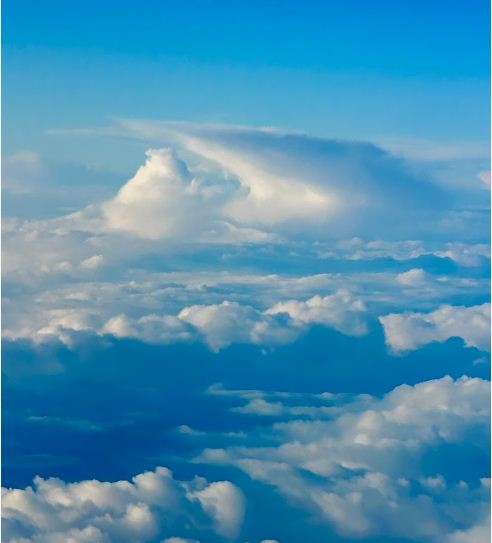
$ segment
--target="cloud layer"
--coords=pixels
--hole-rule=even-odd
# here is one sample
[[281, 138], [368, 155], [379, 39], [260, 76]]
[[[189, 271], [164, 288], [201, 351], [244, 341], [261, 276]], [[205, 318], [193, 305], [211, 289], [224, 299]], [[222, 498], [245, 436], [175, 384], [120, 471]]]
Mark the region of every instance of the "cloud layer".
[[[360, 395], [349, 401], [342, 396], [325, 394], [312, 398], [257, 392], [230, 392], [248, 403], [235, 411], [243, 414], [278, 418], [278, 422], [260, 430], [248, 444], [206, 450], [198, 457], [197, 461], [237, 466], [255, 480], [275, 486], [288, 500], [300, 507], [307, 508], [317, 519], [329, 524], [342, 536], [359, 538], [382, 535], [408, 538], [413, 541], [459, 541], [466, 532], [482, 534], [480, 541], [485, 541], [488, 508], [489, 480], [479, 478], [465, 481], [457, 466], [447, 462], [446, 457], [451, 447], [463, 447], [460, 454], [467, 458], [477, 448], [485, 453], [488, 447], [490, 404], [490, 387], [487, 381], [463, 377], [455, 381], [448, 377], [422, 383], [413, 387], [402, 385], [380, 399]], [[429, 464], [429, 455], [434, 456], [434, 461]]]
[[33, 486], [25, 489], [2, 489], [2, 540], [9, 543], [32, 543], [76, 542], [107, 543], [155, 541], [159, 535], [163, 537], [174, 529], [184, 534], [192, 527], [214, 532], [218, 537], [234, 538], [240, 530], [244, 514], [244, 498], [240, 490], [228, 481], [208, 482], [200, 477], [188, 482], [176, 481], [168, 469], [158, 466], [154, 471], [141, 473], [130, 481], [104, 482], [91, 480], [74, 483], [66, 483], [56, 478], [44, 479], [37, 477]]
[[[372, 143], [320, 138], [276, 129], [125, 120], [103, 131], [141, 149], [142, 166], [118, 175], [55, 163], [30, 152], [7, 158], [7, 206], [3, 242], [3, 327], [6, 400], [4, 422], [12, 437], [5, 446], [7, 486], [4, 491], [4, 537], [10, 543], [147, 541], [151, 543], [282, 542], [365, 539], [427, 543], [483, 543], [489, 534], [489, 358], [489, 202], [471, 163], [446, 177], [444, 165], [398, 156]], [[457, 179], [466, 170], [474, 179]]]

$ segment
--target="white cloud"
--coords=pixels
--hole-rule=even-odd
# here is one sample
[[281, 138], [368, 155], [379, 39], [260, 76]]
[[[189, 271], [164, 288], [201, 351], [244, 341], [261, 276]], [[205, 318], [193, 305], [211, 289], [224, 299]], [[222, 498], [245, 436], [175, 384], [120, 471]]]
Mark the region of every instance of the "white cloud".
[[359, 299], [354, 299], [352, 295], [347, 291], [341, 290], [334, 294], [323, 297], [315, 296], [305, 301], [290, 300], [278, 303], [266, 311], [266, 314], [275, 315], [284, 313], [288, 315], [295, 321], [304, 324], [323, 324], [334, 328], [347, 335], [358, 336], [366, 334], [368, 330], [366, 320], [366, 314], [367, 310], [363, 302]]
[[193, 340], [196, 336], [194, 330], [178, 317], [171, 315], [164, 315], [162, 316], [150, 314], [137, 319], [130, 319], [124, 315], [120, 315], [110, 318], [102, 327], [99, 332], [102, 334], [110, 334], [118, 338], [127, 337], [137, 338], [148, 343], [159, 343], [163, 344], [168, 343]]
[[[233, 343], [250, 343], [269, 346], [293, 342], [309, 325], [318, 324], [334, 328], [348, 335], [362, 335], [367, 333], [366, 318], [366, 309], [360, 301], [355, 299], [345, 290], [325, 297], [316, 296], [304, 302], [290, 300], [262, 311], [247, 305], [226, 301], [219, 304], [189, 306], [181, 310], [176, 317], [170, 317], [176, 328], [189, 324], [199, 333], [213, 350], [218, 350]], [[149, 328], [145, 326], [151, 317], [145, 317], [137, 322], [143, 326], [141, 334], [133, 333], [130, 324], [125, 330], [127, 335], [133, 335], [150, 340], [154, 336], [154, 342], [165, 342], [165, 334], [148, 334]], [[152, 316], [152, 322], [162, 322], [161, 318]], [[105, 330], [115, 332], [114, 323], [111, 329], [106, 325]], [[121, 325], [122, 335], [126, 335]]]
[[215, 531], [219, 534], [229, 538], [233, 538], [237, 535], [238, 531], [241, 526], [245, 510], [245, 501], [242, 492], [234, 485], [228, 481], [221, 481], [209, 484], [202, 489], [193, 491], [189, 495], [200, 503], [203, 509], [214, 521]]
[[[241, 527], [244, 514], [244, 499], [240, 490], [228, 481], [209, 483], [201, 477], [189, 482], [181, 482], [174, 479], [171, 472], [167, 468], [159, 467], [152, 472], [145, 472], [133, 477], [132, 481], [102, 482], [95, 480], [67, 483], [55, 478], [45, 479], [37, 477], [34, 481], [34, 486], [23, 489], [2, 489], [2, 540], [8, 543], [41, 543], [59, 541], [117, 543], [153, 540], [164, 532], [181, 523], [184, 529], [190, 526], [214, 529], [217, 534], [230, 538], [234, 536]], [[200, 514], [208, 519], [208, 526], [203, 526], [203, 519]]]
[[108, 334], [118, 337], [134, 338], [150, 343], [161, 344], [185, 341], [204, 340], [212, 350], [217, 351], [233, 343], [244, 343], [268, 346], [287, 344], [293, 341], [311, 325], [316, 324], [334, 328], [347, 335], [359, 336], [369, 332], [366, 323], [367, 314], [364, 304], [346, 291], [338, 291], [325, 297], [315, 296], [305, 301], [289, 300], [262, 311], [251, 306], [228, 301], [217, 304], [186, 306], [175, 315], [147, 314], [136, 318], [121, 314], [107, 318], [101, 311], [76, 308], [54, 309], [19, 320], [14, 327], [4, 327], [3, 335], [10, 339], [29, 338], [36, 342], [48, 341], [56, 339], [70, 346], [74, 345], [79, 333]]
[[424, 270], [420, 268], [415, 268], [401, 273], [396, 276], [396, 281], [405, 286], [419, 286], [425, 283], [427, 278], [426, 274]]
[[490, 190], [491, 188], [491, 173], [490, 169], [485, 171], [481, 171], [479, 174], [479, 178], [483, 185]]
[[439, 245], [426, 243], [420, 240], [410, 240], [390, 241], [382, 239], [370, 240], [365, 240], [359, 237], [354, 237], [338, 241], [334, 246], [319, 251], [319, 256], [326, 259], [341, 258], [352, 260], [371, 260], [383, 258], [390, 258], [399, 261], [414, 259], [424, 256], [436, 256], [442, 258], [449, 258], [461, 266], [472, 267], [482, 264], [486, 259], [490, 258], [490, 246], [486, 243], [447, 242]]
[[[143, 120], [121, 120], [119, 130], [144, 140], [170, 142], [185, 153], [208, 164], [208, 168], [218, 167], [238, 179], [245, 192], [225, 204], [224, 211], [229, 218], [242, 224], [253, 224], [268, 228], [294, 222], [296, 229], [330, 232], [335, 227], [339, 236], [350, 232], [387, 231], [387, 225], [416, 233], [417, 223], [406, 214], [410, 210], [413, 217], [428, 208], [441, 208], [441, 190], [418, 175], [403, 161], [368, 143], [312, 138], [306, 135], [269, 129], [213, 125], [199, 125], [181, 122], [155, 122]], [[391, 215], [399, 219], [388, 224]]]
[[162, 543], [199, 543], [197, 540], [193, 539], [186, 539], [179, 537], [171, 537], [163, 540]]
[[80, 265], [82, 268], [91, 269], [95, 269], [101, 266], [105, 258], [101, 255], [94, 255], [92, 256], [87, 258], [81, 261]]
[[435, 251], [437, 256], [449, 258], [457, 263], [457, 264], [465, 266], [476, 266], [482, 263], [485, 259], [490, 258], [490, 244], [468, 244], [457, 242], [453, 243], [448, 243], [445, 250]]
[[184, 162], [178, 159], [172, 149], [152, 149], [147, 152], [147, 159], [145, 163], [129, 181], [122, 187], [114, 198], [103, 205], [103, 213], [107, 226], [111, 229], [125, 231], [150, 240], [169, 239], [173, 240], [200, 236], [217, 220], [222, 218], [220, 209], [223, 202], [239, 189], [232, 180], [221, 178], [211, 181], [207, 179], [194, 177]]
[[[314, 406], [308, 397], [303, 397], [312, 411], [309, 419], [295, 417], [285, 422], [276, 422], [269, 427], [263, 426], [252, 433], [250, 444], [234, 445], [220, 449], [205, 449], [196, 461], [219, 464], [234, 465], [256, 480], [272, 485], [293, 504], [310, 511], [317, 520], [328, 523], [340, 534], [349, 537], [374, 537], [378, 535], [409, 538], [421, 541], [443, 541], [458, 535], [457, 530], [472, 530], [473, 525], [480, 522], [489, 507], [489, 483], [487, 479], [452, 482], [442, 475], [452, 467], [454, 479], [460, 477], [460, 471], [447, 456], [445, 445], [450, 444], [487, 450], [490, 412], [490, 382], [463, 377], [455, 381], [448, 377], [411, 386], [401, 385], [381, 398], [358, 396], [341, 404], [336, 396], [326, 395], [325, 405]], [[438, 471], [422, 478], [423, 462], [431, 451], [437, 458]], [[250, 402], [261, 394], [252, 390], [252, 397], [242, 390], [237, 396]], [[276, 393], [277, 403], [291, 401], [288, 393]], [[288, 402], [282, 416], [295, 416]], [[318, 403], [324, 396], [316, 395]]]
[[490, 350], [490, 304], [486, 303], [479, 306], [466, 307], [445, 305], [430, 313], [406, 312], [398, 314], [389, 314], [379, 318], [383, 326], [386, 340], [390, 348], [396, 352], [416, 349], [423, 345], [436, 341], [442, 342], [452, 337], [461, 337], [467, 346], [474, 347], [486, 351]]
[[470, 528], [463, 530], [458, 530], [449, 535], [446, 543], [489, 543], [491, 539], [490, 513], [485, 515], [483, 520]]

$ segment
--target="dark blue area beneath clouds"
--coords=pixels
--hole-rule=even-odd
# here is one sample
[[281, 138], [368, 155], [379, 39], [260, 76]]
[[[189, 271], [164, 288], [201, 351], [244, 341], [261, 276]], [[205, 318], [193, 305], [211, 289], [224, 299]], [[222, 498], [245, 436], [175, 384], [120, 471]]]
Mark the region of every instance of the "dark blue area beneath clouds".
[[[434, 343], [400, 357], [388, 355], [380, 328], [364, 338], [353, 338], [318, 326], [293, 344], [268, 351], [249, 345], [234, 345], [218, 353], [212, 353], [202, 344], [182, 344], [151, 346], [132, 340], [96, 339], [73, 351], [60, 345], [33, 346], [30, 342], [3, 342], [4, 397], [3, 422], [6, 439], [3, 444], [3, 481], [6, 486], [25, 487], [35, 475], [54, 476], [70, 481], [94, 478], [101, 480], [124, 479], [160, 464], [185, 472], [197, 468], [184, 464], [204, 446], [221, 447], [220, 438], [214, 432], [250, 431], [272, 421], [231, 412], [230, 408], [239, 405], [237, 398], [207, 394], [208, 387], [219, 382], [227, 389], [251, 389], [313, 393], [332, 392], [382, 394], [403, 383], [411, 384], [448, 375], [457, 378], [464, 374], [488, 379], [490, 375], [488, 356], [473, 348], [465, 348], [461, 339], [452, 338], [445, 343]], [[450, 471], [458, 464], [470, 475], [482, 476], [488, 469], [488, 456], [478, 450], [464, 458], [459, 451], [449, 449]], [[194, 441], [176, 429], [182, 425], [210, 433], [209, 439]], [[55, 358], [61, 366], [49, 365]], [[47, 369], [56, 373], [38, 373]]]

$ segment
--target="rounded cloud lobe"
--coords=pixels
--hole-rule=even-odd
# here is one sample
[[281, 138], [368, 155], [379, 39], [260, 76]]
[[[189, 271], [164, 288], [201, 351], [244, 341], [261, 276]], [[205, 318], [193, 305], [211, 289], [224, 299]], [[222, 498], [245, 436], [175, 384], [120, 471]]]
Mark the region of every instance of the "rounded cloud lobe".
[[386, 341], [390, 348], [397, 352], [412, 350], [416, 349], [423, 345], [436, 341], [445, 341], [452, 337], [461, 337], [467, 346], [474, 347], [484, 351], [490, 351], [490, 304], [486, 303], [479, 306], [465, 307], [460, 307], [445, 305], [430, 313], [407, 312], [399, 314], [390, 314], [380, 317], [385, 333]]
[[188, 483], [175, 480], [168, 468], [158, 467], [154, 471], [141, 473], [130, 481], [102, 482], [95, 480], [67, 483], [55, 478], [45, 479], [37, 477], [34, 481], [34, 486], [23, 489], [2, 489], [2, 540], [8, 543], [41, 543], [69, 541], [100, 543], [113, 543], [155, 541], [156, 537], [172, 530], [189, 530], [192, 525], [228, 538], [235, 537], [242, 525], [244, 513], [244, 499], [241, 491], [234, 485], [227, 481], [208, 483], [204, 478], [196, 478]]
[[238, 188], [231, 179], [220, 178], [212, 180], [193, 176], [185, 163], [177, 158], [175, 152], [169, 148], [147, 150], [147, 161], [136, 173], [118, 192], [114, 198], [103, 204], [103, 215], [108, 228], [134, 234], [140, 237], [152, 240], [167, 239], [180, 240], [202, 235], [214, 226], [214, 221], [221, 221], [221, 204], [230, 197], [230, 193], [237, 192]]

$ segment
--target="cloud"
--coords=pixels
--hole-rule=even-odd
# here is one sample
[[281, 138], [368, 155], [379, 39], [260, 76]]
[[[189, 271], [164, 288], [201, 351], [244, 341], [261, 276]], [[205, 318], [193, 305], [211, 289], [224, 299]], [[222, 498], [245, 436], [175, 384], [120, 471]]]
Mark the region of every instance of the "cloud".
[[426, 282], [426, 274], [424, 270], [420, 268], [411, 268], [413, 269], [401, 273], [396, 276], [396, 280], [401, 284], [405, 286], [420, 286]]
[[488, 543], [491, 537], [490, 518], [490, 514], [484, 515], [484, 519], [475, 525], [465, 530], [458, 530], [449, 535], [447, 541], [450, 543]]
[[92, 202], [90, 206], [63, 218], [63, 228], [89, 232], [126, 234], [153, 241], [253, 243], [278, 240], [287, 236], [331, 239], [351, 235], [382, 235], [394, 238], [410, 232], [414, 235], [428, 231], [425, 227], [429, 221], [435, 223], [436, 213], [448, 210], [446, 193], [406, 162], [370, 143], [313, 138], [306, 135], [270, 129], [127, 120], [120, 123], [119, 131], [159, 145], [147, 151], [147, 160], [112, 198]]
[[39, 543], [58, 541], [86, 541], [106, 543], [116, 543], [154, 540], [158, 536], [164, 537], [169, 530], [178, 529], [212, 530], [218, 535], [230, 538], [237, 534], [243, 521], [244, 511], [244, 498], [240, 490], [229, 481], [208, 482], [201, 477], [188, 482], [176, 481], [168, 469], [158, 466], [154, 471], [141, 473], [128, 481], [104, 482], [93, 480], [68, 483], [56, 478], [44, 479], [37, 477], [34, 481], [34, 486], [23, 489], [2, 489], [2, 540], [6, 542]]
[[99, 267], [103, 264], [105, 258], [101, 255], [94, 255], [92, 256], [87, 258], [81, 261], [80, 265], [82, 268], [91, 269], [95, 269]]
[[192, 539], [186, 539], [179, 537], [171, 537], [163, 540], [162, 543], [200, 543], [196, 540]]
[[399, 314], [389, 314], [378, 318], [383, 326], [387, 345], [396, 352], [416, 349], [423, 345], [436, 341], [442, 342], [452, 337], [461, 337], [467, 346], [486, 351], [490, 351], [490, 304], [486, 303], [479, 306], [466, 307], [445, 305], [430, 313], [406, 312]]
[[490, 190], [491, 188], [491, 173], [490, 169], [485, 171], [481, 171], [479, 174], [479, 178], [483, 185]]
[[214, 523], [215, 531], [219, 534], [229, 538], [233, 538], [237, 535], [243, 519], [245, 510], [245, 501], [242, 492], [234, 485], [228, 481], [221, 481], [206, 485], [203, 489], [193, 491], [190, 496], [198, 501], [201, 505], [204, 511], [213, 519]]
[[[233, 221], [270, 228], [293, 222], [297, 230], [306, 228], [333, 236], [331, 229], [336, 228], [337, 235], [382, 231], [388, 234], [388, 219], [398, 207], [398, 231], [410, 226], [410, 214], [426, 217], [426, 209], [442, 208], [443, 192], [400, 159], [369, 143], [314, 138], [301, 134], [272, 129], [258, 129], [245, 127], [137, 120], [120, 120], [120, 131], [152, 142], [170, 142], [185, 152], [207, 164], [209, 168], [218, 167], [236, 178], [243, 189], [241, 196], [228, 202], [223, 211]], [[416, 232], [416, 220], [411, 220], [411, 231]]]
[[476, 243], [448, 242], [440, 245], [428, 244], [418, 240], [410, 240], [390, 241], [382, 239], [370, 240], [365, 240], [359, 237], [355, 237], [341, 240], [325, 251], [320, 250], [320, 257], [325, 259], [338, 258], [360, 261], [390, 258], [399, 261], [411, 260], [424, 256], [435, 256], [441, 258], [448, 258], [462, 266], [471, 267], [478, 266], [490, 258], [490, 247], [488, 243]]
[[448, 243], [445, 250], [436, 252], [437, 256], [449, 258], [459, 264], [465, 266], [477, 266], [486, 259], [490, 257], [490, 244], [466, 244], [458, 242], [453, 243]]
[[305, 301], [289, 300], [274, 305], [262, 311], [251, 306], [228, 301], [217, 304], [186, 306], [175, 315], [148, 314], [134, 319], [121, 313], [106, 320], [99, 312], [72, 308], [48, 310], [37, 316], [37, 320], [22, 321], [14, 328], [4, 328], [3, 335], [10, 339], [29, 338], [38, 343], [55, 339], [69, 346], [76, 344], [78, 334], [85, 333], [100, 335], [110, 334], [118, 338], [135, 338], [149, 343], [158, 344], [203, 340], [212, 350], [217, 351], [234, 343], [273, 346], [291, 343], [312, 325], [331, 327], [347, 335], [358, 336], [368, 333], [366, 308], [362, 302], [356, 299], [347, 291], [342, 290], [323, 297], [317, 295]]
[[[412, 386], [402, 385], [378, 399], [366, 395], [353, 397], [326, 395], [297, 397], [296, 402], [303, 400], [310, 409], [309, 418], [300, 410], [293, 412], [289, 393], [275, 393], [277, 405], [287, 403], [281, 414], [286, 420], [268, 426], [262, 425], [240, 444], [218, 449], [205, 449], [196, 461], [221, 465], [233, 465], [245, 472], [253, 479], [273, 486], [294, 505], [311, 512], [317, 522], [325, 522], [343, 536], [360, 538], [382, 536], [404, 537], [421, 541], [459, 540], [460, 530], [467, 532], [486, 515], [489, 505], [489, 480], [482, 478], [488, 471], [487, 461], [482, 462], [483, 475], [467, 475], [456, 455], [467, 458], [476, 450], [487, 451], [489, 442], [490, 382], [478, 379], [446, 377]], [[249, 398], [246, 391], [241, 391], [237, 396], [252, 405], [252, 401], [261, 399], [261, 391], [253, 391]], [[272, 415], [260, 410], [255, 413], [261, 417]], [[453, 459], [447, 456], [452, 446], [455, 453]], [[234, 409], [240, 413], [251, 415], [251, 411]], [[273, 393], [265, 392], [266, 398]]]
[[362, 301], [358, 299], [354, 300], [351, 294], [347, 291], [342, 290], [333, 295], [323, 297], [315, 296], [306, 301], [301, 301], [291, 300], [278, 303], [265, 312], [270, 315], [287, 314], [295, 321], [304, 324], [321, 324], [332, 327], [341, 332], [348, 335], [358, 336], [366, 334], [368, 331], [366, 319], [366, 313], [367, 309]]
[[105, 223], [109, 229], [127, 232], [146, 239], [155, 240], [170, 239], [174, 240], [193, 239], [205, 237], [213, 241], [214, 235], [226, 229], [226, 234], [233, 239], [236, 233], [237, 241], [265, 241], [269, 239], [269, 235], [250, 229], [243, 230], [234, 224], [228, 225], [221, 210], [224, 203], [241, 191], [238, 183], [233, 178], [218, 174], [216, 177], [203, 175], [193, 175], [183, 161], [178, 159], [174, 151], [165, 148], [147, 150], [147, 161], [137, 172], [118, 192], [114, 198], [104, 203], [102, 207]]

